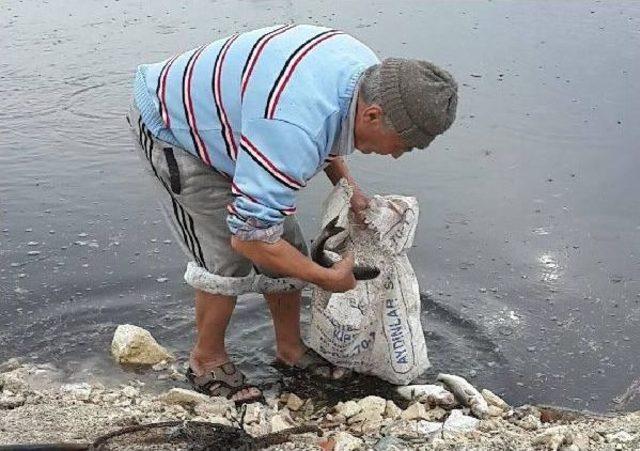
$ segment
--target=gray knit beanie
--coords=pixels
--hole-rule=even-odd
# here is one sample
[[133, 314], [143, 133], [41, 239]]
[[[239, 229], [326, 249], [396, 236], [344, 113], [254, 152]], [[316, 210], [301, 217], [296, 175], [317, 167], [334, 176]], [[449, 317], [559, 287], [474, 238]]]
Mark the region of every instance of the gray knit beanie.
[[419, 148], [426, 148], [435, 137], [448, 129], [455, 119], [457, 103], [457, 84], [453, 77], [446, 71], [427, 61], [399, 58], [388, 58], [383, 61], [380, 68], [381, 98], [381, 108], [390, 121], [394, 128], [408, 145]]

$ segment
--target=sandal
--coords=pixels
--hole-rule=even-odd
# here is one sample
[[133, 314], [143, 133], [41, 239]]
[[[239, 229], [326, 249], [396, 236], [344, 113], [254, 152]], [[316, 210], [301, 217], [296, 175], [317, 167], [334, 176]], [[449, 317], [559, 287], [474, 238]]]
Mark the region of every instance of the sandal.
[[214, 397], [219, 396], [229, 399], [237, 393], [245, 389], [251, 388], [255, 388], [260, 391], [260, 395], [237, 400], [234, 400], [237, 405], [241, 405], [247, 403], [260, 402], [265, 401], [262, 392], [258, 387], [246, 383], [246, 378], [244, 374], [236, 368], [233, 362], [228, 362], [216, 367], [211, 371], [198, 377], [190, 366], [186, 373], [186, 377], [195, 391]]
[[293, 376], [302, 373], [306, 373], [312, 376], [324, 379], [336, 380], [340, 380], [344, 379], [351, 374], [351, 370], [334, 365], [311, 348], [307, 348], [298, 361], [292, 365], [285, 362], [278, 358], [273, 365], [284, 374]]

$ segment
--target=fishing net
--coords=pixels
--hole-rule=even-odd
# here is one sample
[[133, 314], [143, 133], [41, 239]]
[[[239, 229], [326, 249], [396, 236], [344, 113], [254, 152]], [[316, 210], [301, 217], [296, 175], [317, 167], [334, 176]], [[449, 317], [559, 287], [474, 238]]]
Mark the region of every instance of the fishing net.
[[100, 437], [88, 449], [98, 451], [119, 450], [179, 450], [202, 451], [215, 450], [236, 451], [251, 451], [261, 449], [288, 441], [291, 435], [312, 432], [319, 432], [318, 427], [308, 426], [302, 426], [255, 438], [239, 428], [206, 422], [192, 421], [168, 421], [127, 427]]

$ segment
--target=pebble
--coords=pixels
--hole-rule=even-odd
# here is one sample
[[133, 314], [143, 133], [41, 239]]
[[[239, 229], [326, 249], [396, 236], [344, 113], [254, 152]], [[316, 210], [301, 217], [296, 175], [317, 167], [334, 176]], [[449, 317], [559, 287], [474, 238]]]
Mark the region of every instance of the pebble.
[[33, 241], [29, 241], [27, 244], [27, 246], [35, 246], [39, 245], [39, 242]]
[[469, 432], [475, 430], [478, 426], [479, 420], [473, 417], [466, 415], [459, 409], [453, 409], [443, 426], [443, 432], [447, 435], [452, 435]]
[[406, 409], [400, 415], [402, 419], [409, 420], [427, 419], [427, 413], [425, 408], [423, 404], [417, 402], [412, 404]]
[[342, 431], [333, 436], [333, 439], [335, 443], [333, 450], [336, 451], [354, 451], [359, 449], [363, 446], [363, 441], [359, 438], [355, 437], [347, 432]]
[[290, 393], [287, 399], [286, 405], [289, 410], [293, 411], [297, 411], [304, 405], [304, 401], [295, 394], [294, 393]]
[[359, 404], [352, 400], [348, 400], [350, 401], [338, 403], [335, 407], [335, 411], [339, 414], [343, 415], [345, 418], [349, 418], [359, 413], [362, 409]]
[[169, 279], [165, 277], [160, 277], [162, 278], [158, 278], [155, 280], [159, 283], [163, 283], [168, 281]]
[[31, 256], [35, 256], [40, 255], [41, 252], [39, 251], [34, 251], [36, 250], [27, 252], [28, 255]]

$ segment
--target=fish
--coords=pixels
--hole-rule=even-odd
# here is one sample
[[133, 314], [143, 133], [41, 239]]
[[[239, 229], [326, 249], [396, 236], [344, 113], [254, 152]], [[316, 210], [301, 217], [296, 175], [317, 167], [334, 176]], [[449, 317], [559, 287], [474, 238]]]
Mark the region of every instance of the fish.
[[[312, 260], [325, 268], [329, 268], [335, 264], [336, 260], [329, 257], [329, 252], [335, 255], [335, 253], [330, 251], [325, 250], [326, 241], [332, 237], [345, 230], [343, 227], [337, 226], [338, 217], [335, 217], [324, 227], [320, 235], [314, 243], [312, 248], [311, 255]], [[354, 278], [359, 281], [372, 280], [379, 276], [380, 272], [379, 268], [369, 266], [355, 265], [353, 269]]]
[[470, 408], [472, 414], [478, 418], [483, 419], [487, 417], [489, 412], [489, 407], [487, 402], [478, 390], [465, 379], [462, 377], [455, 375], [441, 373], [437, 375], [437, 380], [445, 384], [454, 394], [460, 403]]
[[428, 385], [411, 385], [399, 387], [396, 390], [399, 395], [405, 399], [410, 400], [414, 400], [431, 405], [435, 405], [449, 408], [454, 406], [456, 402], [453, 394], [444, 388], [438, 385], [426, 384]]

